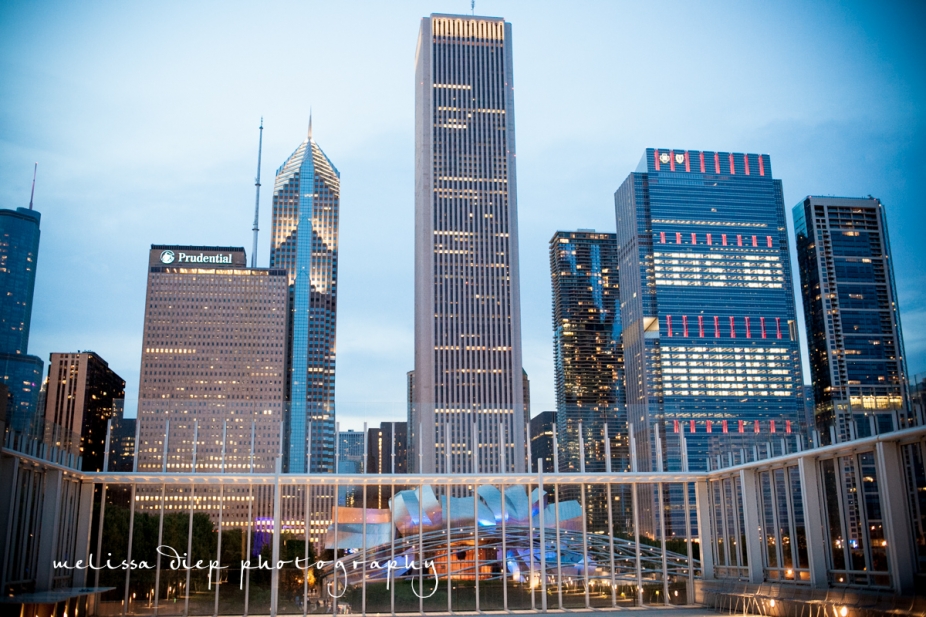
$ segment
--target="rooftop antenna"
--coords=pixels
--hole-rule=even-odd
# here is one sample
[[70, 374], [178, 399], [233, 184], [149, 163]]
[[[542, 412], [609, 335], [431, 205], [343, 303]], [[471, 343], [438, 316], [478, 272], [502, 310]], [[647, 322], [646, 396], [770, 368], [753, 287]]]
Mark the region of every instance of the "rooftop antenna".
[[34, 172], [31, 193], [30, 197], [29, 210], [33, 210], [33, 203], [35, 183], [37, 170], [37, 161], [34, 166]]
[[260, 182], [261, 159], [262, 143], [263, 119], [261, 116], [260, 128], [259, 146], [257, 172], [255, 184], [256, 189], [255, 208], [255, 214], [253, 226], [253, 245], [251, 261], [251, 268], [257, 268], [257, 256], [258, 238], [259, 200], [261, 183]]
[[310, 115], [309, 119], [308, 128], [307, 138], [308, 140], [312, 140], [313, 139], [312, 130], [312, 111], [310, 107]]
[[474, 16], [475, 11], [474, 6], [475, 8], [475, 0], [471, 0], [471, 11]]

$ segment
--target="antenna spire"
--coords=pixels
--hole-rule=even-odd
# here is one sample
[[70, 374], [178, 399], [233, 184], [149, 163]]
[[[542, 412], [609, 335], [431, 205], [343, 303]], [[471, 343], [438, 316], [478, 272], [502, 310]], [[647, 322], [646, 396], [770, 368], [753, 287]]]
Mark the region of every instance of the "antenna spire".
[[473, 16], [475, 12], [475, 0], [471, 0], [471, 9]]
[[258, 236], [259, 204], [260, 188], [261, 186], [260, 179], [262, 143], [263, 118], [261, 117], [259, 132], [260, 130], [257, 172], [255, 183], [256, 190], [255, 207], [255, 214], [252, 231], [253, 231], [253, 243], [251, 261], [251, 268], [257, 268], [257, 258]]
[[310, 113], [308, 127], [308, 131], [307, 138], [311, 141], [313, 137], [312, 132], [312, 111], [310, 106]]
[[31, 193], [30, 195], [29, 210], [33, 210], [33, 204], [35, 184], [36, 179], [37, 167], [37, 161], [34, 166], [34, 172]]

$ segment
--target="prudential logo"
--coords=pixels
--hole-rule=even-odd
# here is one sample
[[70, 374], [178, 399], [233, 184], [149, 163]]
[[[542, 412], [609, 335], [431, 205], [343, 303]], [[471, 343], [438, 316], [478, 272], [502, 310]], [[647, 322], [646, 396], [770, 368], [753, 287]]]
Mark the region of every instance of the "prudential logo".
[[164, 250], [160, 255], [160, 261], [165, 264], [172, 264], [175, 260], [175, 253], [171, 250]]

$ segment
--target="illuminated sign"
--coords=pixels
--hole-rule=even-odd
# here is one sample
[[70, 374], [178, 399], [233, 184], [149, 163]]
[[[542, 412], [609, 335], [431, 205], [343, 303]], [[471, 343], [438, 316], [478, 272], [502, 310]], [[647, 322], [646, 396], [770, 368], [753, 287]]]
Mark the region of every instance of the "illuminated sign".
[[232, 254], [218, 254], [208, 255], [204, 253], [195, 254], [191, 254], [183, 252], [175, 252], [171, 250], [164, 250], [160, 255], [160, 261], [164, 264], [171, 264], [175, 262], [182, 264], [232, 264]]

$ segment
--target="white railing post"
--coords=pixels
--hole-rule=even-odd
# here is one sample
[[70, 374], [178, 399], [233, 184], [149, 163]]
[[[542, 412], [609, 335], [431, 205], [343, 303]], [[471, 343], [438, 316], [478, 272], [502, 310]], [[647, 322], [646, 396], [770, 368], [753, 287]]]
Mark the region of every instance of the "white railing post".
[[808, 557], [809, 575], [811, 586], [815, 588], [824, 589], [828, 587], [826, 550], [827, 544], [822, 497], [816, 458], [808, 456], [803, 456], [798, 459], [798, 467], [801, 485], [804, 522]]
[[887, 544], [887, 555], [894, 591], [898, 594], [914, 593], [916, 563], [915, 542], [910, 531], [909, 511], [907, 507], [902, 459], [901, 446], [896, 442], [881, 441], [875, 445], [875, 459], [884, 533]]
[[743, 517], [745, 529], [743, 531], [746, 553], [748, 560], [747, 568], [749, 581], [755, 584], [764, 582], [764, 571], [760, 533], [761, 529], [758, 507], [757, 472], [753, 469], [744, 469], [739, 472], [741, 484], [743, 507]]
[[707, 480], [699, 480], [695, 482], [696, 510], [702, 579], [709, 580], [714, 578], [714, 545], [712, 519], [710, 513], [711, 505]]

